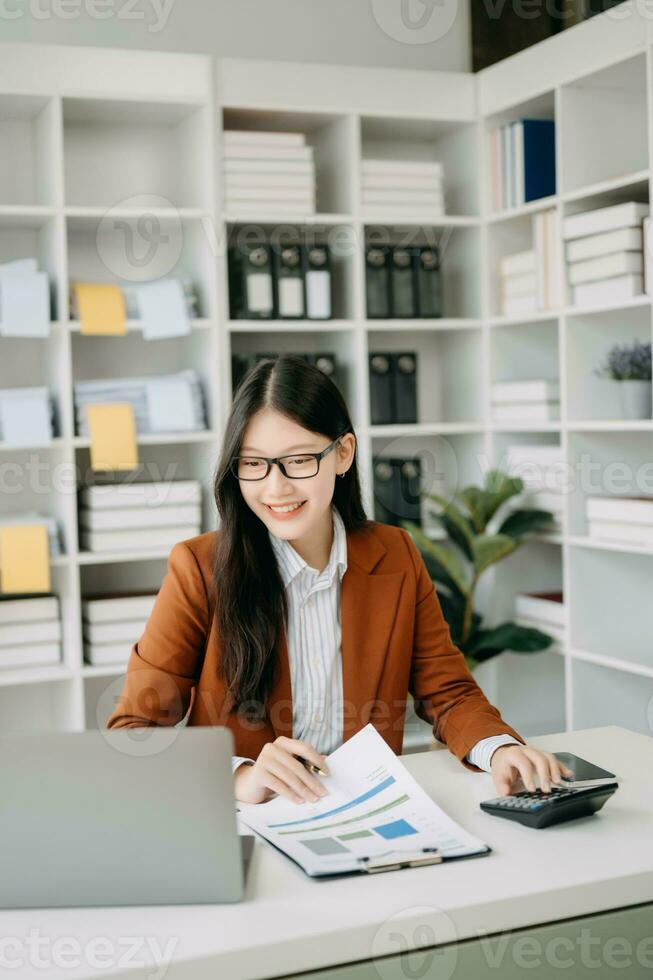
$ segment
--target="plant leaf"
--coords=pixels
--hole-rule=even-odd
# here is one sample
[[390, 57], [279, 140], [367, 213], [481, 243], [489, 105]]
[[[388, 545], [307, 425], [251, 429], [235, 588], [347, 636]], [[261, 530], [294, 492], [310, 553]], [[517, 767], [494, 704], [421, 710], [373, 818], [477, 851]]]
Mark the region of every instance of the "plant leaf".
[[426, 499], [440, 505], [442, 510], [437, 512], [430, 511], [436, 518], [440, 518], [444, 514], [457, 529], [469, 544], [470, 553], [468, 555], [471, 561], [471, 541], [475, 533], [475, 529], [471, 521], [458, 508], [453, 501], [436, 494], [424, 494]]
[[418, 526], [409, 521], [402, 521], [403, 526], [410, 532], [424, 556], [425, 564], [429, 558], [436, 569], [442, 571], [446, 580], [445, 584], [463, 596], [469, 596], [469, 587], [464, 569], [454, 554], [438, 543], [430, 540]]
[[553, 643], [553, 637], [535, 628], [521, 626], [513, 622], [506, 622], [494, 628], [480, 631], [473, 648], [467, 651], [477, 658], [485, 652], [491, 650], [498, 652], [505, 650], [521, 653], [538, 652], [547, 648]]
[[494, 535], [480, 535], [475, 538], [473, 543], [474, 559], [474, 566], [477, 577], [490, 566], [517, 549], [517, 541], [508, 535], [496, 534]]
[[491, 469], [486, 474], [483, 494], [482, 511], [485, 525], [505, 502], [513, 496], [523, 492], [524, 484], [521, 478], [513, 477], [498, 469]]
[[508, 515], [498, 530], [498, 533], [518, 538], [528, 533], [533, 533], [550, 530], [550, 526], [554, 521], [554, 515], [550, 511], [526, 508], [522, 508], [514, 511]]

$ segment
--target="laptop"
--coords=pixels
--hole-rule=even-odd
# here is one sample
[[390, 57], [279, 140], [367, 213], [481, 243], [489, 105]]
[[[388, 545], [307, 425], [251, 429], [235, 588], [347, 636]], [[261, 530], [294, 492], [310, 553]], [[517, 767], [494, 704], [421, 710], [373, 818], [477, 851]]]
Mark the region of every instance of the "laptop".
[[224, 727], [145, 727], [63, 733], [0, 733], [0, 770], [3, 776], [0, 803], [0, 908], [111, 906], [237, 902], [243, 898], [247, 870], [255, 836], [238, 834], [231, 763], [234, 735]]

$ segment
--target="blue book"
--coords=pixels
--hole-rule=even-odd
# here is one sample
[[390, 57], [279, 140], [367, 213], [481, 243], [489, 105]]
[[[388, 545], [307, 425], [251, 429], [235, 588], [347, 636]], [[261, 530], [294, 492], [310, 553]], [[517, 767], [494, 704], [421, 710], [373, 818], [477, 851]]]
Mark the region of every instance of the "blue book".
[[523, 127], [524, 191], [524, 201], [526, 202], [556, 194], [555, 143], [555, 124], [554, 120], [529, 119], [521, 119]]

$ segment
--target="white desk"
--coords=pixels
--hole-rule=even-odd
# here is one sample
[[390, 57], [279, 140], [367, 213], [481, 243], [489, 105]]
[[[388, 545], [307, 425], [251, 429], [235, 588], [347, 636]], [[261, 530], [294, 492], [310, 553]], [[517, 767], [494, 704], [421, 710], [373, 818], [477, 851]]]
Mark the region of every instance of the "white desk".
[[[2, 947], [6, 961], [0, 975], [58, 980], [93, 977], [164, 977], [168, 980], [191, 980], [278, 977], [325, 969], [321, 980], [407, 977], [462, 978], [485, 976], [500, 977], [601, 977], [612, 974], [611, 963], [625, 963], [627, 948], [614, 948], [612, 937], [630, 937], [633, 970], [614, 969], [620, 977], [653, 976], [653, 937], [653, 896], [653, 739], [615, 726], [533, 738], [531, 744], [551, 751], [568, 750], [605, 766], [620, 777], [620, 788], [599, 814], [538, 831], [482, 813], [478, 802], [496, 795], [491, 775], [467, 772], [445, 748], [403, 757], [405, 764], [426, 790], [451, 816], [494, 848], [488, 856], [440, 865], [316, 882], [272, 847], [258, 839], [250, 868], [245, 902], [229, 905], [0, 912], [0, 937], [16, 937], [15, 945]], [[589, 928], [593, 942], [590, 955], [604, 962], [605, 972], [594, 967], [585, 974], [577, 940], [581, 927]], [[172, 939], [172, 956], [156, 971], [157, 956], [143, 942], [128, 955], [127, 937], [155, 940], [163, 950]], [[42, 941], [41, 954], [52, 961], [47, 969], [32, 962], [25, 940], [31, 928]], [[487, 935], [524, 929], [529, 946], [502, 946], [500, 936], [488, 941]], [[546, 959], [574, 958], [574, 968], [547, 965]], [[410, 970], [397, 954], [413, 949], [417, 958]], [[550, 944], [540, 951], [545, 973], [534, 969], [538, 943]], [[89, 962], [94, 949], [104, 966], [96, 969]], [[20, 957], [24, 969], [7, 969], [7, 963]], [[70, 937], [69, 946], [54, 947], [56, 937]], [[99, 952], [92, 940], [107, 940]], [[68, 961], [55, 958], [62, 950]]]

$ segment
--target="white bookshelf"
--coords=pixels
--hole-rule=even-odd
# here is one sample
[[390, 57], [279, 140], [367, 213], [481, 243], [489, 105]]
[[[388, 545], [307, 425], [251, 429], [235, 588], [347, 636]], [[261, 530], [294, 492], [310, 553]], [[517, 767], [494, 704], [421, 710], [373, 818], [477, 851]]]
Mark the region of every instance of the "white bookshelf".
[[[204, 386], [209, 428], [197, 434], [139, 437], [140, 459], [150, 475], [200, 478], [204, 487], [204, 529], [215, 527], [211, 477], [231, 399], [231, 353], [325, 350], [336, 354], [359, 442], [359, 461], [366, 508], [373, 517], [372, 462], [378, 456], [417, 453], [435, 469], [433, 491], [482, 480], [484, 463], [498, 464], [510, 443], [560, 444], [569, 464], [585, 454], [605, 466], [618, 459], [639, 467], [652, 457], [653, 421], [621, 422], [603, 387], [588, 376], [611, 342], [652, 336], [649, 296], [610, 309], [578, 310], [567, 304], [518, 319], [500, 315], [495, 269], [499, 257], [530, 246], [532, 215], [545, 207], [556, 210], [558, 235], [564, 215], [625, 199], [648, 200], [653, 161], [652, 24], [599, 17], [475, 75], [302, 65], [147, 52], [22, 45], [0, 45], [0, 142], [9, 148], [0, 158], [0, 261], [34, 253], [50, 275], [54, 304], [51, 336], [43, 341], [0, 338], [0, 387], [48, 384], [58, 407], [59, 428], [52, 446], [38, 450], [0, 450], [0, 460], [24, 467], [34, 455], [58, 472], [89, 467], [88, 441], [73, 433], [72, 384], [76, 379], [196, 368]], [[583, 487], [567, 498], [562, 533], [537, 536], [496, 570], [482, 597], [491, 623], [511, 617], [515, 591], [564, 589], [570, 615], [565, 644], [536, 655], [505, 654], [479, 669], [478, 679], [508, 720], [526, 735], [613, 722], [652, 732], [653, 660], [650, 617], [644, 591], [653, 569], [653, 551], [591, 542], [586, 535]], [[282, 223], [302, 241], [310, 236], [340, 245], [335, 261], [332, 321], [250, 321], [229, 319], [226, 244], [246, 224], [274, 232], [279, 218], [225, 213], [220, 163], [224, 128], [301, 130], [314, 148], [318, 181], [317, 215]], [[76, 495], [63, 487], [44, 494], [29, 488], [19, 495], [1, 494], [0, 513], [31, 507], [57, 517], [66, 553], [52, 561], [53, 587], [61, 597], [65, 656], [61, 667], [0, 673], [0, 715], [3, 727], [75, 729], [102, 724], [122, 686], [122, 671], [82, 662], [81, 597], [117, 588], [159, 588], [168, 551], [94, 556], [78, 551]], [[135, 320], [124, 337], [86, 337], [67, 316], [68, 281], [76, 277], [104, 281], [146, 279], [169, 273], [190, 276], [198, 289], [200, 310], [188, 337], [147, 342]], [[437, 242], [443, 249], [443, 317], [436, 320], [366, 320], [363, 243], [382, 229], [392, 241]], [[555, 118], [558, 186], [552, 197], [494, 215], [489, 206], [487, 135], [492, 127], [525, 115]], [[360, 202], [360, 160], [374, 156], [414, 160], [441, 159], [444, 165], [446, 217], [431, 226], [399, 225], [365, 213]], [[419, 422], [409, 425], [372, 426], [369, 413], [368, 351], [417, 350]], [[561, 381], [561, 420], [547, 423], [497, 424], [490, 415], [490, 383], [556, 375]], [[125, 260], [125, 235], [136, 245], [143, 209], [164, 242], [147, 265]], [[410, 723], [407, 748], [429, 739], [425, 725]]]

